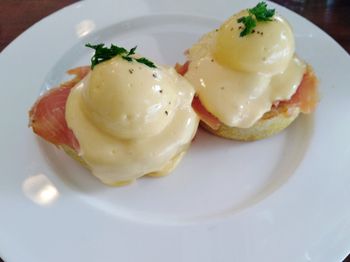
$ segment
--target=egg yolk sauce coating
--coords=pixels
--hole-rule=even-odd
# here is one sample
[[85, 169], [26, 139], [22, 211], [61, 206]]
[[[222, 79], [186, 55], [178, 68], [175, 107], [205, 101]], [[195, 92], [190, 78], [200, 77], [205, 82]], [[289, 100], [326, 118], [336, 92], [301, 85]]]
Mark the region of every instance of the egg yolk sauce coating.
[[203, 36], [187, 53], [189, 64], [185, 77], [195, 86], [196, 94], [207, 111], [217, 118], [222, 123], [229, 127], [246, 128], [252, 127], [266, 112], [270, 111], [275, 102], [290, 99], [297, 89], [306, 71], [306, 64], [295, 55], [295, 44], [292, 30], [288, 22], [278, 15], [273, 16], [272, 21], [264, 22], [258, 22], [252, 32], [244, 37], [240, 36], [243, 25], [236, 20], [247, 15], [249, 11], [243, 11], [228, 19], [220, 28]]
[[198, 118], [192, 108], [191, 103], [195, 92], [191, 84], [184, 78], [177, 74], [174, 69], [159, 66], [152, 68], [140, 63], [127, 61], [118, 56], [112, 59], [99, 64], [79, 83], [72, 90], [68, 98], [66, 106], [66, 118], [68, 126], [73, 132], [80, 144], [79, 158], [80, 156], [95, 176], [108, 185], [116, 185], [126, 183], [147, 174], [153, 174], [158, 172], [167, 173], [172, 167], [169, 163], [179, 159], [188, 146], [194, 136], [198, 126]]

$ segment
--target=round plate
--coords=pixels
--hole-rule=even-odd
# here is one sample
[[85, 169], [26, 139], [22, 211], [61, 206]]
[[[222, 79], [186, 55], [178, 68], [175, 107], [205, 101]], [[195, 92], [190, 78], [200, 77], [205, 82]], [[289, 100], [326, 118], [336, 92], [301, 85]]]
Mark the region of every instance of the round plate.
[[191, 148], [176, 170], [165, 178], [142, 178], [130, 186], [115, 188], [104, 186], [86, 170], [59, 150], [34, 135], [28, 127], [28, 111], [40, 93], [67, 79], [66, 70], [75, 66], [88, 64], [92, 51], [84, 47], [85, 43], [114, 43], [130, 48], [137, 45], [139, 53], [159, 63], [172, 65], [185, 59], [183, 52], [203, 34], [218, 27], [223, 20], [242, 9], [256, 5], [256, 1], [191, 1], [113, 0], [78, 2], [46, 18], [29, 29], [4, 50], [0, 57], [0, 67], [3, 91], [0, 108], [2, 118], [0, 159], [2, 170], [0, 178], [0, 254], [7, 261], [168, 261], [221, 261], [341, 261], [350, 249], [350, 212], [348, 206], [350, 199], [350, 116], [348, 107], [350, 95], [349, 55], [330, 37], [305, 19], [286, 9], [273, 3], [268, 3], [288, 20], [294, 29], [298, 54], [313, 66], [320, 80], [321, 100], [315, 114], [301, 117], [281, 134], [262, 141], [243, 143], [221, 139], [199, 130]]

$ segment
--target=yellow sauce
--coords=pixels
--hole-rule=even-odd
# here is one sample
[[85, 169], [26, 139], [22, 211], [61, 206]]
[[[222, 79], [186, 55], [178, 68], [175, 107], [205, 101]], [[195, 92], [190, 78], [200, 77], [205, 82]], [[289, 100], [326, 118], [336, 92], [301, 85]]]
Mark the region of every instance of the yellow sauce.
[[150, 173], [161, 171], [166, 164], [185, 149], [195, 134], [198, 124], [198, 118], [190, 106], [194, 95], [194, 90], [187, 80], [177, 74], [173, 69], [161, 67], [155, 69], [136, 62], [129, 62], [117, 57], [96, 66], [86, 78], [73, 88], [68, 98], [66, 106], [66, 120], [80, 144], [80, 155], [91, 169], [92, 173], [105, 183], [113, 185], [129, 181]]
[[253, 34], [240, 37], [241, 25], [237, 23], [237, 19], [246, 15], [247, 11], [242, 11], [228, 20], [217, 30], [206, 35], [189, 50], [188, 57], [190, 61], [189, 69], [185, 76], [196, 88], [196, 92], [205, 108], [223, 123], [233, 127], [248, 128], [261, 118], [263, 114], [269, 111], [273, 103], [278, 100], [288, 100], [295, 92], [301, 81], [306, 68], [306, 64], [295, 56], [294, 37], [291, 29], [288, 23], [276, 14], [273, 21], [258, 23]]

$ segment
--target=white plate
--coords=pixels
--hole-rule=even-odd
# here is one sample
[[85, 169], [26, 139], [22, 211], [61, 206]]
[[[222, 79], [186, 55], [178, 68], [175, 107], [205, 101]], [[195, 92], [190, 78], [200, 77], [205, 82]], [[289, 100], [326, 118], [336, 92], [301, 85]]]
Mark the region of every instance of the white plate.
[[301, 117], [286, 131], [272, 138], [252, 143], [241, 143], [220, 139], [200, 131], [190, 150], [175, 172], [167, 177], [158, 179], [142, 178], [129, 187], [113, 188], [104, 186], [66, 155], [35, 136], [27, 126], [27, 111], [42, 90], [60, 82], [66, 77], [64, 71], [77, 65], [88, 64], [91, 51], [82, 46], [87, 42], [114, 42], [130, 48], [137, 44], [141, 53], [161, 63], [171, 64], [184, 61], [183, 51], [190, 46], [204, 33], [215, 28], [225, 19], [241, 9], [255, 5], [257, 1], [184, 1], [121, 0], [79, 2], [46, 18], [25, 32], [1, 53], [0, 67], [2, 91], [0, 107], [1, 116], [0, 237], [0, 254], [7, 262], [70, 261], [201, 261], [340, 261], [350, 250], [350, 116], [349, 112], [350, 96], [350, 57], [334, 40], [308, 21], [286, 9], [271, 3], [294, 27], [298, 54], [313, 65], [320, 80], [321, 101], [315, 115]]

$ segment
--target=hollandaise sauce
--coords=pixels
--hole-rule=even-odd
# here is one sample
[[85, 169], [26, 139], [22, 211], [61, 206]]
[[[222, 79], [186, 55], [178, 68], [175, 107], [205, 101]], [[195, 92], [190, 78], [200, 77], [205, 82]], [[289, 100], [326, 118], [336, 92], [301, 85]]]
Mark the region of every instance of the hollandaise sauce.
[[118, 56], [110, 60], [99, 64], [79, 83], [72, 90], [68, 98], [66, 106], [66, 118], [68, 125], [80, 143], [80, 154], [94, 175], [107, 184], [115, 185], [130, 181], [147, 174], [159, 172], [166, 168], [169, 162], [183, 152], [191, 141], [196, 131], [198, 124], [198, 118], [191, 107], [191, 103], [195, 92], [191, 84], [184, 78], [180, 76], [171, 68], [160, 67], [154, 68], [132, 61], [127, 61]]
[[215, 116], [223, 123], [232, 127], [248, 128], [255, 124], [263, 115], [271, 109], [272, 104], [276, 101], [290, 99], [297, 89], [306, 70], [306, 64], [295, 55], [295, 44], [292, 30], [288, 22], [276, 14], [271, 21], [258, 23], [251, 34], [241, 37], [242, 25], [238, 22], [239, 18], [249, 15], [246, 10], [233, 16], [222, 24], [220, 28], [207, 34], [188, 51], [189, 68], [185, 76], [195, 87], [200, 100], [207, 110]]

